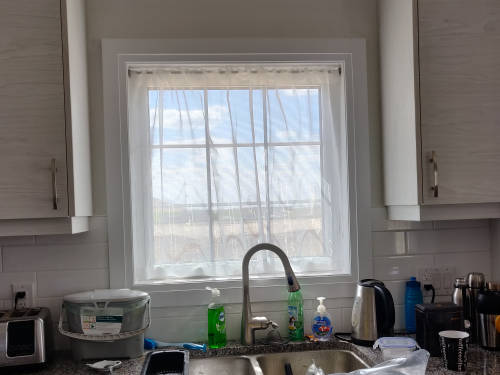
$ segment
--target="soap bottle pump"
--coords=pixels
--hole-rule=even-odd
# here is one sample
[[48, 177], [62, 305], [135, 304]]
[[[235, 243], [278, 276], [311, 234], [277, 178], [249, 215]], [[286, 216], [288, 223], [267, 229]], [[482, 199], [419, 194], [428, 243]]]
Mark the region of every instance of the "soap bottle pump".
[[312, 331], [315, 338], [321, 341], [325, 341], [329, 340], [332, 333], [332, 323], [330, 314], [328, 313], [324, 304], [325, 297], [317, 297], [319, 304], [317, 308], [317, 312], [312, 320]]
[[209, 348], [221, 348], [225, 346], [227, 342], [226, 335], [226, 327], [224, 306], [219, 302], [220, 296], [220, 290], [216, 288], [211, 288], [207, 286], [206, 289], [211, 291], [211, 300], [208, 306], [208, 344]]

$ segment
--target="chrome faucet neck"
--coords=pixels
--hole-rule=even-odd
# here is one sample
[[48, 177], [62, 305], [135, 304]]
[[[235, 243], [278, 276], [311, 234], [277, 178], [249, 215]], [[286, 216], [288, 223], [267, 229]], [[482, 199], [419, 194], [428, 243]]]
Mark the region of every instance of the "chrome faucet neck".
[[284, 251], [275, 245], [267, 243], [262, 243], [254, 246], [248, 250], [243, 259], [242, 268], [243, 290], [243, 305], [242, 312], [241, 335], [241, 343], [247, 345], [255, 344], [255, 330], [264, 329], [271, 325], [275, 326], [277, 324], [263, 317], [252, 317], [249, 293], [249, 264], [253, 255], [259, 251], [266, 250], [273, 252], [279, 257], [284, 268], [289, 292], [295, 292], [300, 290], [300, 286], [292, 269], [289, 261]]

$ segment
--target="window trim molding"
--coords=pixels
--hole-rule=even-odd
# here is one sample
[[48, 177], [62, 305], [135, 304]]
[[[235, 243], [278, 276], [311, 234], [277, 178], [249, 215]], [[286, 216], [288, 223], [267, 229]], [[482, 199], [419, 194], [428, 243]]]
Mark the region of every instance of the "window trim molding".
[[[352, 285], [357, 279], [372, 277], [372, 263], [370, 218], [371, 194], [367, 83], [365, 39], [244, 39], [102, 39], [103, 96], [108, 226], [110, 288], [133, 288], [145, 290], [157, 296], [154, 305], [158, 307], [177, 306], [184, 303], [198, 305], [192, 301], [204, 302], [207, 294], [203, 289], [207, 282], [176, 284], [161, 284], [133, 285], [132, 272], [132, 253], [130, 192], [128, 154], [127, 110], [123, 103], [127, 103], [126, 90], [128, 64], [167, 62], [181, 63], [186, 62], [259, 62], [274, 61], [334, 62], [341, 60], [346, 62], [346, 87], [347, 107], [348, 160], [351, 251], [352, 276], [301, 277], [300, 281], [306, 293], [309, 288], [314, 295], [321, 294], [328, 298], [344, 298], [353, 296], [354, 289]], [[256, 301], [267, 301], [286, 299], [282, 277], [251, 281], [256, 288], [252, 299]], [[241, 281], [209, 282], [223, 289], [224, 302], [238, 302], [241, 297]], [[334, 282], [337, 288], [330, 288]], [[265, 293], [258, 292], [265, 289]]]

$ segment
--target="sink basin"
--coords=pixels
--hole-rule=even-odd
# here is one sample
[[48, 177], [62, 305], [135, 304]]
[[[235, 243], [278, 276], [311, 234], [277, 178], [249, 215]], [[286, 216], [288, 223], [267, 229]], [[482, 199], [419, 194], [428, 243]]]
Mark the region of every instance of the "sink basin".
[[224, 357], [222, 358], [191, 359], [189, 365], [189, 375], [257, 375], [249, 358], [241, 357]]
[[[325, 374], [350, 372], [358, 369], [367, 368], [367, 364], [353, 352], [345, 350], [318, 350], [312, 351], [293, 352], [232, 357], [190, 358], [189, 363], [189, 375], [285, 375], [285, 364], [289, 362], [295, 375], [304, 375], [314, 359], [316, 365], [322, 368]], [[155, 351], [148, 355], [141, 374], [146, 375], [173, 374], [183, 375], [184, 356], [183, 352], [178, 350], [170, 351]]]
[[259, 365], [264, 375], [284, 374], [284, 367], [287, 362], [291, 365], [293, 374], [305, 374], [313, 359], [317, 366], [321, 367], [326, 374], [350, 372], [355, 370], [370, 367], [354, 353], [346, 350], [321, 350], [319, 351], [313, 351], [293, 352], [259, 355], [256, 358]]

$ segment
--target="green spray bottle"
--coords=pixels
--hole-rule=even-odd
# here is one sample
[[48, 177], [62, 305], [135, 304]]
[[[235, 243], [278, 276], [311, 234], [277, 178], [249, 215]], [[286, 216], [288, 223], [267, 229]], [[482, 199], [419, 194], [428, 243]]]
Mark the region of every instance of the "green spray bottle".
[[[288, 296], [288, 322], [289, 338], [293, 341], [299, 341], [303, 340], [304, 336], [304, 327], [303, 304], [303, 298], [302, 293], [300, 289], [296, 291], [289, 291]], [[289, 281], [289, 285], [291, 285], [290, 280]]]
[[216, 288], [211, 288], [207, 286], [206, 289], [211, 291], [211, 300], [208, 306], [208, 344], [209, 348], [221, 348], [225, 346], [227, 342], [226, 335], [226, 326], [224, 306], [220, 303], [219, 299], [220, 295], [220, 290]]

